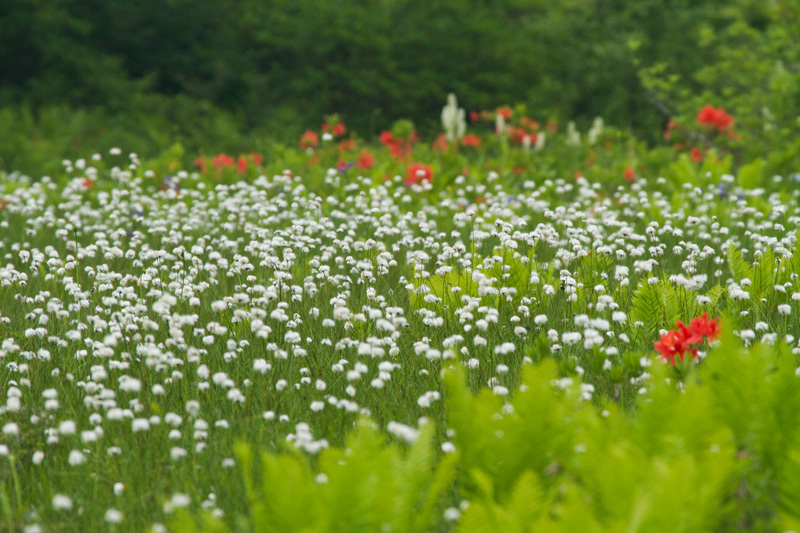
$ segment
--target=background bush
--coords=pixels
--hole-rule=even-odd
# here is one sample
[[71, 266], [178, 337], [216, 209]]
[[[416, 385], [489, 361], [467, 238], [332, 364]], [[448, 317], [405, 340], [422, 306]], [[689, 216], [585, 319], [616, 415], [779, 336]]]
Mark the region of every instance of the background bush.
[[[455, 91], [468, 110], [522, 102], [537, 119], [575, 120], [584, 128], [596, 115], [652, 141], [658, 138], [668, 117], [653, 102], [665, 99], [653, 82], [658, 73], [670, 74], [670, 88], [684, 91], [675, 112], [715, 96], [730, 101], [752, 102], [752, 90], [785, 94], [785, 103], [769, 110], [781, 117], [798, 115], [797, 99], [790, 100], [797, 86], [797, 9], [789, 0], [724, 0], [558, 1], [401, 0], [316, 2], [311, 0], [237, 1], [149, 0], [133, 3], [116, 0], [7, 0], [0, 8], [0, 107], [6, 108], [0, 129], [35, 139], [57, 106], [63, 110], [83, 109], [79, 128], [68, 115], [65, 130], [48, 135], [47, 143], [67, 157], [73, 144], [104, 144], [121, 139], [153, 156], [167, 142], [182, 141], [192, 153], [221, 143], [244, 144], [237, 134], [294, 141], [305, 128], [317, 126], [324, 113], [338, 112], [360, 135], [374, 135], [400, 117], [429, 117], [417, 123], [422, 134], [438, 131], [438, 113], [447, 92]], [[40, 172], [38, 157], [22, 155], [26, 148], [7, 140], [0, 147], [0, 166]], [[776, 56], [785, 56], [781, 75], [769, 76], [767, 86], [755, 82], [765, 69], [773, 71]]]

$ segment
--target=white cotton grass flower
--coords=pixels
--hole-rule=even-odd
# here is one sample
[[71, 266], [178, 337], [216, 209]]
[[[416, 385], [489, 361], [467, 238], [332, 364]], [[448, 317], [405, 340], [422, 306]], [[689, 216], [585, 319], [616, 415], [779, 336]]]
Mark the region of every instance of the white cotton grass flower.
[[141, 381], [137, 379], [126, 376], [121, 376], [119, 382], [120, 383], [119, 387], [120, 391], [127, 392], [139, 392], [141, 389]]
[[461, 511], [454, 507], [448, 507], [444, 512], [444, 519], [449, 522], [453, 522], [458, 521], [461, 517]]
[[787, 304], [781, 304], [777, 306], [777, 310], [780, 315], [789, 315], [791, 312], [791, 306]]
[[14, 437], [19, 435], [19, 427], [17, 423], [13, 422], [9, 422], [3, 425], [2, 434], [7, 436]]
[[132, 421], [131, 429], [134, 433], [147, 431], [150, 429], [150, 420], [143, 418], [137, 418]]
[[81, 451], [77, 450], [72, 450], [69, 454], [68, 459], [68, 463], [72, 466], [78, 466], [84, 464], [86, 460], [85, 455]]
[[73, 508], [73, 503], [71, 499], [67, 496], [62, 494], [55, 494], [52, 499], [52, 505], [53, 509], [57, 511], [64, 510], [69, 510]]
[[413, 444], [418, 438], [420, 433], [419, 430], [413, 428], [407, 425], [399, 423], [391, 420], [387, 425], [386, 429], [390, 433], [410, 444]]
[[188, 452], [183, 448], [179, 447], [173, 447], [170, 451], [170, 456], [173, 461], [176, 461], [186, 457]]
[[109, 508], [106, 512], [104, 516], [105, 521], [110, 524], [118, 524], [122, 522], [123, 518], [123, 514], [118, 510], [113, 508]]

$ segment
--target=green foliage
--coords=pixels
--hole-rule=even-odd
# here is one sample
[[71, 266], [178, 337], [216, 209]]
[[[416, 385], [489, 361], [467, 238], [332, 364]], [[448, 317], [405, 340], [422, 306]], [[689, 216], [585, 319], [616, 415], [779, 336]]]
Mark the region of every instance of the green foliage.
[[[459, 531], [574, 531], [574, 516], [580, 517], [581, 530], [614, 531], [696, 531], [773, 530], [781, 509], [788, 509], [787, 518], [795, 517], [798, 493], [795, 477], [783, 474], [785, 468], [795, 468], [799, 433], [795, 419], [800, 400], [795, 373], [796, 359], [785, 348], [775, 349], [762, 345], [749, 352], [735, 346], [736, 341], [729, 337], [679, 391], [667, 380], [663, 368], [654, 368], [647, 399], [632, 417], [609, 405], [602, 411], [578, 400], [574, 385], [559, 395], [551, 391], [552, 364], [527, 369], [522, 390], [501, 410], [492, 396], [469, 399], [457, 372], [448, 381], [448, 409], [462, 461], [461, 469], [473, 482], [462, 484], [473, 496], [459, 526]], [[475, 418], [484, 430], [472, 431], [468, 421], [472, 413], [490, 412]]]
[[648, 329], [650, 336], [654, 336], [660, 329], [670, 329], [676, 321], [681, 318], [683, 314], [679, 302], [678, 295], [679, 289], [667, 281], [652, 277], [657, 283], [652, 283], [647, 279], [640, 280], [632, 300], [632, 318], [645, 324]]
[[[324, 451], [313, 466], [299, 453], [263, 453], [257, 468], [250, 446], [241, 445], [238, 454], [249, 502], [250, 515], [237, 520], [237, 531], [372, 531], [390, 528], [394, 531], [426, 531], [431, 529], [443, 493], [454, 489], [469, 502], [455, 528], [462, 532], [605, 531], [775, 531], [779, 523], [792, 528], [800, 521], [800, 429], [800, 392], [795, 374], [796, 358], [784, 347], [759, 346], [745, 351], [729, 332], [721, 344], [679, 387], [669, 378], [668, 366], [654, 366], [645, 400], [633, 414], [605, 402], [599, 407], [581, 399], [579, 382], [557, 380], [553, 361], [526, 366], [521, 390], [507, 403], [486, 391], [474, 398], [465, 384], [464, 371], [457, 367], [446, 372], [447, 421], [458, 452], [439, 456], [432, 449], [433, 425], [422, 426], [419, 439], [406, 451], [385, 442], [369, 421], [361, 420], [343, 448]], [[223, 523], [205, 516], [197, 520], [183, 514], [173, 523], [176, 531], [226, 531]]]
[[[800, 5], [791, 0], [778, 0], [770, 2], [737, 1], [731, 3], [719, 12], [717, 25], [708, 19], [696, 26], [699, 32], [691, 36], [697, 46], [698, 56], [708, 58], [700, 63], [681, 65], [643, 61], [640, 74], [653, 102], [665, 113], [674, 118], [687, 143], [702, 148], [712, 148], [729, 152], [736, 157], [737, 166], [755, 160], [738, 179], [743, 186], [750, 187], [760, 184], [765, 176], [794, 172], [800, 162], [800, 144], [797, 140], [800, 128], [800, 49], [796, 37], [800, 23]], [[723, 107], [735, 121], [728, 136], [700, 128], [695, 119], [698, 110], [707, 105]]]
[[[422, 427], [415, 442], [406, 450], [386, 442], [370, 421], [361, 420], [348, 439], [345, 448], [325, 450], [321, 453], [313, 473], [308, 460], [298, 453], [283, 454], [261, 453], [260, 466], [256, 467], [251, 447], [241, 444], [236, 452], [240, 462], [250, 508], [249, 516], [240, 518], [236, 531], [271, 532], [313, 531], [317, 532], [332, 531], [369, 532], [382, 530], [420, 532], [429, 531], [442, 495], [452, 486], [458, 454], [451, 454], [438, 459], [433, 447], [434, 429], [432, 423]], [[176, 531], [184, 533], [195, 531], [225, 531], [220, 522], [207, 517], [198, 522], [183, 514], [174, 524]], [[255, 470], [261, 472], [253, 479]]]
[[[665, 122], [647, 98], [663, 71], [683, 82], [699, 77], [694, 87], [742, 76], [740, 61], [755, 80], [769, 75], [752, 106], [767, 103], [782, 140], [790, 140], [791, 127], [782, 119], [790, 114], [798, 86], [795, 74], [796, 55], [782, 53], [791, 50], [790, 2], [778, 2], [775, 8], [762, 8], [752, 0], [694, 2], [653, 0], [635, 2], [521, 2], [513, 0], [486, 3], [463, 0], [437, 4], [420, 0], [390, 0], [374, 5], [357, 0], [321, 4], [312, 0], [270, 2], [187, 0], [124, 2], [56, 0], [48, 1], [9, 0], [0, 7], [0, 58], [0, 106], [60, 106], [83, 109], [100, 108], [133, 124], [154, 110], [127, 109], [131, 102], [146, 95], [183, 96], [198, 105], [209, 104], [232, 113], [246, 132], [267, 128], [285, 142], [334, 111], [356, 130], [373, 135], [403, 117], [430, 117], [418, 124], [422, 134], [438, 131], [438, 112], [448, 92], [455, 92], [469, 110], [521, 103], [542, 119], [575, 120], [585, 128], [597, 114], [612, 123], [633, 128], [652, 141]], [[661, 66], [650, 76], [638, 76], [637, 67]], [[213, 134], [213, 123], [200, 124], [204, 136]], [[797, 145], [781, 156], [789, 159], [798, 151]]]

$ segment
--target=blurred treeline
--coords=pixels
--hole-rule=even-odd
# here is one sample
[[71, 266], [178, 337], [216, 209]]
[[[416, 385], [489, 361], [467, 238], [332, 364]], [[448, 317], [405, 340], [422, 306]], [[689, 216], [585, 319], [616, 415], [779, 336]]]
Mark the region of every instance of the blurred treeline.
[[[653, 141], [661, 134], [671, 109], [660, 99], [665, 83], [678, 83], [691, 94], [707, 88], [695, 75], [719, 59], [720, 49], [736, 43], [730, 28], [740, 26], [764, 34], [771, 25], [784, 23], [786, 8], [796, 13], [795, 0], [136, 0], [1, 0], [0, 5], [0, 168], [47, 169], [43, 154], [64, 156], [117, 145], [126, 150], [153, 153], [178, 140], [190, 151], [252, 149], [272, 138], [292, 143], [305, 128], [318, 127], [324, 114], [339, 113], [352, 131], [370, 137], [399, 118], [413, 118], [423, 134], [438, 130], [438, 115], [448, 92], [455, 92], [467, 110], [491, 108], [504, 104], [525, 104], [530, 115], [541, 120], [575, 120], [583, 126], [597, 116]], [[652, 73], [669, 73], [659, 86]]]

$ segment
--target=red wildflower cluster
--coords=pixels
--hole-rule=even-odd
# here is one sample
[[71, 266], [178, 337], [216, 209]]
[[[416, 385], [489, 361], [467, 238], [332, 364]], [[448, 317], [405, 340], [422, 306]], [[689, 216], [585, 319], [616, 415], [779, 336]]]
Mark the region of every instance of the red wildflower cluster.
[[[446, 134], [442, 133], [436, 138], [432, 144], [433, 150], [438, 153], [446, 152], [450, 146], [450, 143], [448, 142]], [[454, 147], [457, 151], [458, 145], [454, 145]]]
[[336, 138], [344, 136], [347, 132], [347, 129], [344, 123], [335, 118], [332, 122], [327, 122], [323, 124], [322, 129], [323, 133], [330, 133]]
[[370, 169], [374, 165], [375, 159], [372, 153], [366, 150], [361, 150], [358, 155], [358, 159], [356, 162], [356, 166], [362, 169]]
[[680, 362], [684, 362], [684, 353], [690, 353], [692, 359], [698, 357], [696, 345], [701, 344], [706, 340], [711, 341], [716, 340], [720, 334], [720, 328], [717, 320], [707, 318], [709, 314], [705, 313], [700, 317], [694, 318], [688, 327], [680, 321], [676, 322], [676, 329], [671, 330], [662, 336], [654, 345], [655, 350], [660, 354], [661, 358], [673, 365], [676, 364], [676, 357], [680, 357]]
[[[251, 163], [255, 166], [259, 166], [263, 160], [263, 155], [256, 153], [252, 153], [244, 155], [240, 155], [236, 160], [231, 156], [224, 153], [220, 153], [211, 158], [211, 165], [216, 171], [217, 176], [225, 168], [234, 168], [241, 174], [245, 174]], [[199, 169], [203, 173], [208, 172], [208, 161], [206, 156], [201, 155], [193, 161], [193, 165]]]
[[218, 169], [226, 167], [234, 167], [234, 159], [230, 156], [226, 154], [222, 153], [216, 155], [212, 157], [212, 166]]
[[466, 134], [461, 140], [462, 145], [468, 147], [476, 147], [474, 148], [480, 147], [482, 143], [482, 139], [476, 135], [470, 134]]
[[508, 106], [497, 107], [496, 113], [497, 115], [501, 115], [506, 120], [510, 120], [512, 115], [512, 111], [510, 107]]
[[480, 121], [495, 122], [497, 115], [501, 115], [506, 121], [510, 120], [513, 114], [512, 109], [508, 106], [502, 106], [493, 110], [471, 111], [469, 115], [472, 122], [478, 122]]
[[722, 107], [716, 108], [710, 105], [707, 105], [700, 109], [696, 118], [697, 122], [702, 125], [710, 128], [714, 128], [721, 132], [727, 129], [733, 125], [733, 119]]
[[414, 129], [407, 138], [394, 137], [391, 131], [383, 131], [379, 137], [380, 142], [388, 148], [392, 157], [399, 159], [403, 159], [409, 156], [413, 150], [413, 146], [418, 140], [416, 131]]
[[424, 180], [430, 182], [432, 179], [432, 171], [430, 166], [419, 163], [413, 163], [408, 169], [406, 179], [404, 183], [407, 185], [412, 185]]
[[354, 139], [351, 139], [340, 142], [338, 146], [338, 152], [347, 152], [355, 149], [356, 145], [356, 141]]
[[636, 174], [634, 168], [629, 166], [624, 170], [623, 175], [626, 182], [632, 182], [635, 180]]
[[313, 148], [319, 146], [319, 135], [315, 132], [311, 130], [307, 130], [300, 136], [300, 145], [302, 149]]
[[[526, 116], [517, 116], [505, 129], [503, 133], [508, 136], [512, 143], [516, 145], [526, 145], [535, 144], [538, 139], [540, 129], [540, 125], [537, 121]], [[476, 111], [470, 112], [470, 118], [473, 122], [484, 121], [494, 124], [498, 115], [502, 117], [507, 123], [512, 121], [513, 114], [512, 109], [508, 106], [502, 106], [493, 111], [484, 110], [480, 112]], [[467, 146], [480, 146], [480, 138], [474, 137], [469, 140], [473, 142], [477, 140], [478, 144], [469, 144], [465, 141], [462, 143]], [[558, 127], [554, 122], [550, 122], [547, 126], [550, 131], [556, 131]]]

